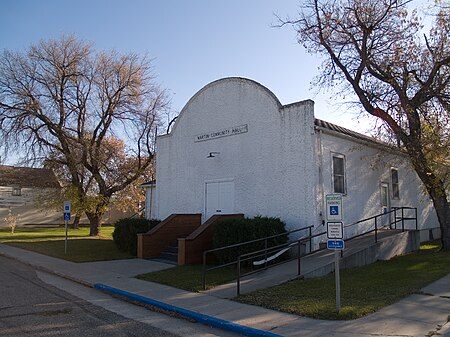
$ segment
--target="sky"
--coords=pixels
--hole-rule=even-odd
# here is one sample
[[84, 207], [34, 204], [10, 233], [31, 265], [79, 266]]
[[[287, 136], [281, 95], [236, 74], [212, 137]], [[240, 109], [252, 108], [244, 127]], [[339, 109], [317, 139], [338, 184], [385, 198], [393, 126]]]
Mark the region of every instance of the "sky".
[[209, 83], [220, 78], [234, 76], [250, 78], [267, 87], [278, 97], [283, 105], [307, 99], [315, 100], [315, 117], [361, 132], [368, 132], [369, 124], [363, 119], [357, 119], [333, 92], [321, 91], [310, 83], [318, 73], [321, 62], [317, 55], [309, 55], [297, 41], [295, 31], [290, 27], [274, 28], [277, 21], [275, 14], [281, 17], [296, 17], [301, 4], [299, 0], [131, 0], [124, 1], [112, 0], [79, 0], [75, 1], [51, 0], [0, 0], [0, 50], [24, 51], [31, 45], [40, 41], [72, 34], [83, 40], [92, 42], [96, 50], [115, 50], [122, 53], [133, 52], [153, 58], [154, 72], [160, 85], [167, 89], [172, 101], [175, 116], [196, 92]]

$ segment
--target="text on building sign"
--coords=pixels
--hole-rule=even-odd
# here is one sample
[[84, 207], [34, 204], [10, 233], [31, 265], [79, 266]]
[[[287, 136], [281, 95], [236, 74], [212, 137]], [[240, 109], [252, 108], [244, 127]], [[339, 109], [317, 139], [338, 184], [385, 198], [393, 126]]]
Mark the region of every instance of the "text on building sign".
[[199, 142], [229, 136], [240, 134], [249, 132], [248, 131], [248, 125], [246, 124], [244, 125], [236, 126], [227, 128], [222, 130], [205, 133], [194, 136], [194, 142]]

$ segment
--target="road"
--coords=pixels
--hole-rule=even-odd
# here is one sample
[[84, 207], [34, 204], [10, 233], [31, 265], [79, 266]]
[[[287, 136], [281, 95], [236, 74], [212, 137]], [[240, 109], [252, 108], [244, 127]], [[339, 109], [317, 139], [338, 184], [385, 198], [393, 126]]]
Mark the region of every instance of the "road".
[[97, 291], [45, 273], [35, 271], [34, 269], [19, 262], [0, 256], [0, 337], [11, 337], [28, 336], [41, 337], [45, 336], [84, 337], [118, 336], [161, 337], [194, 336], [202, 337], [217, 336], [237, 336], [232, 334], [154, 312], [110, 297]]

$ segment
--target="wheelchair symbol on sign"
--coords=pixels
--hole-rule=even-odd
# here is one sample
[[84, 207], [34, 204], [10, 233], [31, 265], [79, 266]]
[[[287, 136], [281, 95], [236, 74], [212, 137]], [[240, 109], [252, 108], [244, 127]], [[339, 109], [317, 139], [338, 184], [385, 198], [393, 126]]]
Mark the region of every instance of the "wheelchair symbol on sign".
[[330, 206], [330, 214], [333, 215], [338, 215], [339, 213], [339, 211], [338, 206]]

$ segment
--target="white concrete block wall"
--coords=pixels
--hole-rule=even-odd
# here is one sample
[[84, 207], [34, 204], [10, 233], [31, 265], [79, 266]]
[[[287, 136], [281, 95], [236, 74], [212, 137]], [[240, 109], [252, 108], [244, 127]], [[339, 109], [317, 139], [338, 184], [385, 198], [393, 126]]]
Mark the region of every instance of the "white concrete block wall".
[[[270, 91], [253, 81], [237, 78], [230, 78], [214, 82], [206, 86], [190, 100], [181, 113], [170, 135], [159, 137], [157, 141], [158, 150], [157, 165], [157, 206], [159, 218], [164, 218], [172, 213], [201, 213], [205, 215], [205, 182], [219, 180], [235, 181], [234, 211], [244, 213], [250, 217], [258, 215], [281, 217], [291, 229], [309, 225], [315, 218], [314, 200], [310, 198], [314, 191], [313, 139], [314, 130], [313, 101], [306, 101], [283, 107]], [[196, 135], [217, 131], [241, 125], [248, 125], [248, 132], [200, 142], [193, 141]], [[207, 158], [210, 152], [220, 152], [215, 158]]]

